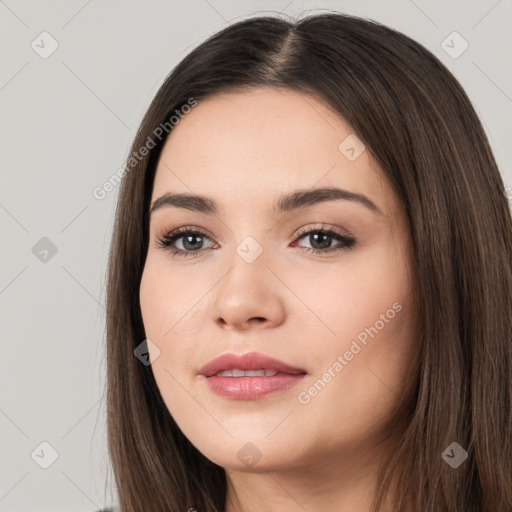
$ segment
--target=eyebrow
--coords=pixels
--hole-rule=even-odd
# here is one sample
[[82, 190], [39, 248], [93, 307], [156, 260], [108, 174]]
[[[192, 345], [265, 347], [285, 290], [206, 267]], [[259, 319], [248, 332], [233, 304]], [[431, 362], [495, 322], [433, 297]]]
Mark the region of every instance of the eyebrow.
[[[316, 188], [318, 189], [298, 190], [282, 196], [277, 200], [272, 209], [272, 214], [286, 213], [328, 201], [339, 200], [354, 201], [364, 206], [376, 214], [383, 215], [382, 211], [378, 208], [376, 204], [365, 195], [338, 188]], [[217, 215], [219, 211], [217, 204], [209, 197], [182, 193], [166, 193], [154, 201], [150, 209], [150, 215], [156, 211], [165, 207], [176, 207], [211, 215]]]

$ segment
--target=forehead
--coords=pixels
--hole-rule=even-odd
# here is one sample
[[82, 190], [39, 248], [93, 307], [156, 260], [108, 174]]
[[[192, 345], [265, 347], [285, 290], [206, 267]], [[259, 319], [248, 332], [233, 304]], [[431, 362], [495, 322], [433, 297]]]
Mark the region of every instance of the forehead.
[[347, 142], [357, 141], [350, 126], [317, 97], [295, 91], [263, 88], [246, 91], [220, 94], [203, 100], [179, 121], [167, 139], [157, 166], [152, 201], [169, 191], [217, 197], [219, 204], [229, 203], [247, 207], [253, 201], [273, 207], [275, 197], [291, 190], [333, 186], [370, 196], [385, 212], [396, 199], [381, 172], [365, 149], [356, 159], [350, 159], [342, 152]]

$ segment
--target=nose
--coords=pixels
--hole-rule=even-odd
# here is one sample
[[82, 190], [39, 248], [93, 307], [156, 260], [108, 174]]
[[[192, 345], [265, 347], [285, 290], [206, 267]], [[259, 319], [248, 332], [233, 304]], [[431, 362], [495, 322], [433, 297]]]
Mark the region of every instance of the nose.
[[236, 254], [232, 267], [214, 290], [216, 294], [213, 306], [214, 319], [220, 328], [231, 330], [263, 329], [278, 326], [283, 322], [285, 317], [284, 295], [285, 290], [281, 282], [267, 266], [267, 259], [262, 255], [250, 264]]

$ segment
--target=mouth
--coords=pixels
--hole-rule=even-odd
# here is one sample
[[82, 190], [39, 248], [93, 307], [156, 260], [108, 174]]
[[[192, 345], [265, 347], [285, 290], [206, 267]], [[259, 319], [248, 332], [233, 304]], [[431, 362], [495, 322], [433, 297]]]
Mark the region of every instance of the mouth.
[[273, 376], [279, 373], [294, 375], [308, 373], [303, 369], [292, 366], [272, 357], [256, 352], [250, 352], [243, 354], [228, 353], [215, 358], [200, 369], [199, 374], [208, 377], [221, 374], [227, 377], [262, 376]]
[[259, 377], [274, 376], [280, 373], [276, 370], [267, 369], [249, 370], [234, 369], [230, 370], [226, 370], [222, 371], [216, 373], [215, 376], [232, 377], [254, 377], [258, 376]]
[[225, 398], [239, 400], [255, 400], [273, 392], [287, 390], [297, 384], [308, 373], [303, 369], [294, 367], [274, 358], [255, 352], [251, 352], [242, 355], [238, 355], [233, 353], [225, 354], [214, 359], [198, 371], [205, 379], [211, 391]]

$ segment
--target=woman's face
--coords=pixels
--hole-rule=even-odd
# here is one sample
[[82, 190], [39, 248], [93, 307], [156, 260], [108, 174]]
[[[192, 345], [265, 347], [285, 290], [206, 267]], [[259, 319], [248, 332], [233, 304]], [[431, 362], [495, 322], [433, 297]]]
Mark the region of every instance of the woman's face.
[[[166, 194], [201, 196], [204, 200], [180, 198], [160, 204], [151, 214], [149, 248], [140, 287], [140, 302], [154, 376], [168, 410], [184, 434], [207, 458], [226, 468], [257, 471], [337, 461], [352, 451], [376, 447], [404, 394], [416, 347], [410, 238], [401, 204], [365, 148], [342, 119], [317, 98], [288, 90], [263, 89], [218, 95], [202, 101], [180, 120], [167, 140], [158, 163], [151, 204]], [[219, 355], [234, 354], [240, 356], [253, 351], [276, 359], [301, 373], [286, 373], [272, 363], [252, 358], [253, 366], [272, 371], [260, 375], [235, 372], [208, 378], [201, 369]], [[178, 228], [183, 228], [169, 247], [158, 247], [159, 240]], [[204, 372], [244, 369], [241, 359]], [[314, 195], [315, 190], [333, 188], [345, 191]]]

